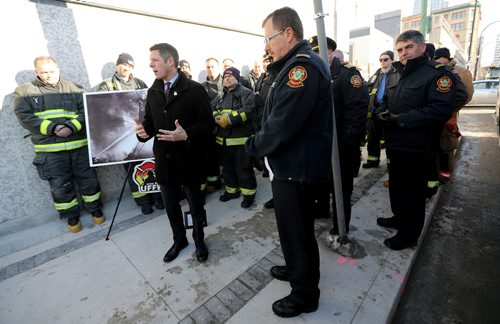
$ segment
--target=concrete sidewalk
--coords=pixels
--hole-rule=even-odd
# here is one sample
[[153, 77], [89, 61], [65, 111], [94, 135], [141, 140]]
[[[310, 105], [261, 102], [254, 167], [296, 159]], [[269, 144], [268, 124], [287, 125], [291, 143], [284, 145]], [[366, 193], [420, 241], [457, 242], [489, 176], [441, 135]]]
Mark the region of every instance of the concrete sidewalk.
[[[58, 220], [39, 228], [11, 234], [0, 239], [0, 312], [0, 323], [221, 323], [278, 323], [286, 321], [272, 314], [271, 303], [291, 292], [289, 284], [275, 280], [269, 274], [270, 267], [284, 263], [280, 248], [273, 211], [262, 207], [271, 196], [269, 181], [258, 174], [257, 203], [249, 210], [241, 209], [239, 199], [223, 203], [218, 200], [219, 192], [207, 197], [208, 226], [206, 230], [206, 241], [210, 254], [206, 264], [199, 264], [194, 257], [194, 244], [189, 236], [190, 245], [173, 262], [166, 264], [162, 262], [163, 255], [172, 243], [170, 227], [164, 211], [156, 211], [152, 215], [143, 216], [128, 196], [120, 207], [109, 241], [104, 241], [116, 203], [104, 207], [108, 219], [102, 226], [92, 225], [89, 215], [82, 217], [84, 228], [79, 234], [67, 233], [66, 225]], [[385, 164], [377, 169], [361, 170], [360, 177], [356, 178], [350, 237], [357, 242], [358, 250], [353, 257], [345, 257], [326, 248], [323, 233], [331, 227], [331, 220], [318, 220], [316, 226], [321, 258], [320, 302], [318, 311], [290, 319], [285, 322], [336, 323], [385, 323], [390, 319], [418, 249], [409, 249], [398, 252], [387, 249], [381, 242], [394, 233], [376, 225], [376, 217], [391, 216], [387, 189], [383, 187], [383, 179], [387, 178]], [[34, 234], [38, 229], [54, 233], [50, 239], [43, 239]], [[438, 199], [438, 195], [427, 205], [427, 215], [431, 215]]]

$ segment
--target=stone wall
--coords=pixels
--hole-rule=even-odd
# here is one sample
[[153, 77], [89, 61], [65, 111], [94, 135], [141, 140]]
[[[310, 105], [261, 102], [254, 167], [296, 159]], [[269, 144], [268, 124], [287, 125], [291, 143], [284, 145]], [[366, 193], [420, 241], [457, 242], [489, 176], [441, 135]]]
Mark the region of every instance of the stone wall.
[[[62, 77], [79, 84], [88, 90], [114, 71], [114, 63], [119, 53], [128, 51], [135, 59], [135, 75], [150, 85], [154, 78], [149, 66], [149, 47], [156, 43], [165, 42], [173, 44], [178, 50], [181, 58], [191, 62], [195, 78], [204, 79], [204, 62], [207, 57], [237, 57], [236, 61], [251, 64], [253, 58], [261, 56], [263, 50], [262, 39], [254, 36], [225, 31], [141, 15], [70, 4], [58, 1], [43, 0], [13, 1], [3, 7], [0, 13], [0, 22], [2, 26], [0, 61], [4, 63], [0, 77], [0, 96], [2, 103], [0, 114], [0, 146], [2, 150], [0, 157], [0, 236], [16, 230], [39, 225], [58, 216], [52, 201], [48, 184], [39, 178], [31, 161], [35, 156], [28, 132], [19, 125], [13, 112], [12, 93], [17, 86], [34, 79], [33, 60], [36, 56], [50, 54], [58, 60]], [[112, 202], [118, 198], [124, 178], [124, 169], [119, 165], [97, 168], [102, 190], [104, 202]]]

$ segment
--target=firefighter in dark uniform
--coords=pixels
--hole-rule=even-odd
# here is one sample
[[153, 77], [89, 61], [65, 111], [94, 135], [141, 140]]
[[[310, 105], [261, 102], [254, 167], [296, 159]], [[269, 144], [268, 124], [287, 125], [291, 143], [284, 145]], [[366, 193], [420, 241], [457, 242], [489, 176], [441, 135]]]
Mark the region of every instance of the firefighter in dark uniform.
[[394, 60], [394, 53], [389, 50], [383, 52], [379, 57], [381, 67], [371, 76], [368, 82], [368, 87], [370, 98], [368, 110], [367, 131], [367, 149], [368, 153], [367, 162], [361, 166], [366, 169], [378, 167], [380, 160], [381, 147], [383, 140], [383, 123], [376, 118], [375, 111], [382, 103], [383, 97], [385, 93], [388, 77], [394, 72], [394, 68], [392, 68], [392, 63]]
[[414, 246], [417, 242], [425, 221], [425, 203], [429, 166], [435, 164], [435, 157], [439, 149], [440, 135], [444, 124], [450, 117], [453, 111], [456, 92], [456, 77], [444, 65], [429, 61], [425, 53], [424, 37], [419, 31], [409, 30], [399, 35], [396, 40], [396, 47], [400, 61], [392, 64], [397, 71], [389, 78], [384, 106], [377, 112], [377, 117], [385, 123], [386, 150], [392, 164], [389, 170], [391, 208], [394, 216], [390, 218], [378, 218], [377, 223], [384, 227], [397, 228], [397, 235], [384, 240], [384, 244], [391, 249], [399, 250]]
[[284, 7], [273, 12], [264, 20], [265, 50], [273, 56], [274, 61], [268, 67], [273, 82], [265, 104], [262, 129], [247, 141], [246, 147], [248, 152], [258, 158], [264, 158], [269, 171], [273, 195], [277, 226], [286, 266], [277, 266], [270, 268], [271, 275], [277, 279], [289, 281], [292, 289], [290, 295], [276, 301], [272, 305], [273, 312], [280, 317], [292, 317], [317, 310], [320, 293], [318, 285], [320, 277], [319, 266], [319, 253], [314, 231], [314, 217], [311, 212], [317, 195], [329, 187], [332, 179], [331, 159], [333, 130], [333, 116], [332, 91], [328, 67], [312, 50], [307, 41], [303, 39], [303, 30], [301, 21], [296, 11], [288, 7]]
[[[134, 61], [132, 56], [127, 53], [122, 53], [117, 57], [116, 67], [116, 71], [111, 78], [106, 79], [96, 86], [96, 91], [111, 91], [134, 90], [147, 88], [147, 85], [141, 80], [133, 76], [132, 72], [134, 68]], [[150, 193], [152, 194], [141, 193], [137, 185], [133, 179], [133, 172], [135, 166], [142, 162], [132, 162], [123, 164], [126, 171], [131, 167], [132, 172], [129, 174], [127, 179], [132, 196], [137, 205], [140, 206], [143, 214], [149, 214], [153, 212], [151, 205], [151, 203], [154, 203], [157, 209], [165, 209], [160, 193]]]
[[215, 98], [212, 103], [213, 113], [217, 126], [217, 131], [215, 135], [215, 140], [219, 147], [223, 169], [223, 175], [225, 186], [225, 192], [220, 197], [220, 201], [225, 202], [239, 197], [241, 192], [243, 198], [241, 205], [242, 208], [249, 208], [254, 202], [257, 184], [253, 167], [251, 163], [250, 158], [246, 153], [244, 145], [249, 136], [253, 135], [253, 120], [255, 109], [255, 96], [251, 90], [242, 86], [239, 82], [240, 78], [239, 70], [233, 67], [230, 67], [223, 72], [224, 85], [223, 96]]
[[60, 71], [55, 59], [50, 56], [42, 56], [36, 58], [34, 62], [37, 79], [16, 88], [14, 95], [14, 109], [21, 126], [25, 128], [31, 132], [31, 138], [36, 154], [33, 164], [37, 167], [40, 178], [49, 182], [55, 207], [61, 219], [67, 219], [69, 230], [74, 233], [79, 232], [81, 228], [79, 204], [76, 190], [73, 181], [77, 184], [83, 205], [92, 215], [95, 224], [101, 224], [106, 220], [101, 210], [100, 187], [95, 170], [89, 166], [83, 99], [83, 89], [72, 82], [60, 79]]
[[[330, 73], [332, 80], [333, 95], [334, 99], [336, 125], [342, 188], [346, 231], [348, 234], [351, 215], [351, 197], [353, 189], [353, 177], [357, 176], [360, 164], [360, 152], [359, 147], [366, 130], [367, 109], [369, 101], [368, 90], [366, 85], [357, 68], [351, 65], [342, 63], [340, 59], [335, 56], [336, 45], [335, 41], [327, 37], [328, 58], [330, 66]], [[319, 205], [318, 213], [322, 216], [329, 217], [330, 213], [330, 191], [318, 199]], [[336, 208], [333, 208], [333, 227], [331, 231], [332, 234], [338, 235], [338, 227], [336, 213]], [[319, 52], [317, 36], [314, 36], [309, 39], [313, 51]]]

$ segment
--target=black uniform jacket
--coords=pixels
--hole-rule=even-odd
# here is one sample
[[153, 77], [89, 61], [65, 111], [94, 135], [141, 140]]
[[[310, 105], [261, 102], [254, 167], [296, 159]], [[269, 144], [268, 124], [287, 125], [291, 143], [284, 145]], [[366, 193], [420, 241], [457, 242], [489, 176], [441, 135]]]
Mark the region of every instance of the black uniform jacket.
[[266, 156], [276, 180], [309, 183], [320, 183], [329, 182], [332, 176], [331, 159], [333, 131], [333, 122], [332, 93], [329, 70], [327, 66], [317, 55], [313, 53], [307, 41], [302, 40], [281, 59], [269, 64], [268, 69], [274, 81], [269, 92], [264, 109], [262, 129], [254, 136], [250, 137], [246, 144], [247, 152], [259, 158]]
[[391, 75], [388, 82], [385, 101], [390, 112], [399, 115], [397, 123], [392, 123], [385, 129], [386, 147], [395, 150], [419, 153], [438, 153], [440, 135], [444, 124], [451, 116], [454, 109], [454, 103], [456, 92], [456, 76], [442, 65], [428, 60], [425, 55], [417, 58], [408, 60], [406, 66], [397, 61], [393, 65], [397, 72]]
[[349, 65], [342, 65], [338, 58], [334, 57], [330, 69], [332, 81], [335, 109], [335, 113], [337, 129], [337, 139], [340, 144], [359, 144], [366, 131], [367, 108], [369, 102], [369, 98], [367, 86], [356, 67]]
[[[32, 81], [24, 84], [17, 87], [14, 93], [14, 110], [21, 125], [23, 127], [31, 132], [31, 139], [37, 151], [37, 146], [50, 145], [80, 141], [86, 139], [85, 117], [84, 112], [83, 95], [84, 89], [70, 81], [61, 79], [56, 85], [51, 85], [43, 83], [40, 79], [37, 78]], [[54, 129], [58, 124], [62, 124], [72, 129], [72, 134], [67, 137], [59, 137], [54, 134]], [[63, 149], [61, 145], [61, 148], [53, 151], [59, 151], [72, 149], [77, 147]], [[86, 142], [79, 146], [80, 147], [85, 146]]]
[[[191, 183], [195, 181], [200, 181], [203, 176], [203, 169], [206, 154], [205, 150], [208, 146], [209, 141], [214, 140], [211, 136], [215, 128], [215, 124], [212, 114], [207, 93], [200, 84], [187, 78], [181, 71], [176, 82], [171, 88], [168, 103], [164, 91], [164, 80], [155, 80], [148, 92], [143, 126], [150, 138], [154, 137], [153, 151], [155, 158], [157, 180], [161, 184], [165, 184], [169, 181], [179, 181], [183, 183]], [[159, 133], [159, 129], [170, 130], [175, 130], [175, 119], [184, 128], [188, 136], [187, 141], [170, 142], [166, 141], [158, 141], [155, 135]], [[137, 137], [140, 141], [144, 142], [148, 140]]]
[[[368, 79], [368, 91], [370, 99], [369, 98], [368, 118], [375, 118], [375, 113], [380, 104], [377, 101], [376, 95], [381, 83], [383, 76], [382, 70], [380, 68]], [[387, 86], [388, 79], [391, 74], [395, 72], [395, 69], [391, 66], [386, 73], [386, 78], [385, 82]]]

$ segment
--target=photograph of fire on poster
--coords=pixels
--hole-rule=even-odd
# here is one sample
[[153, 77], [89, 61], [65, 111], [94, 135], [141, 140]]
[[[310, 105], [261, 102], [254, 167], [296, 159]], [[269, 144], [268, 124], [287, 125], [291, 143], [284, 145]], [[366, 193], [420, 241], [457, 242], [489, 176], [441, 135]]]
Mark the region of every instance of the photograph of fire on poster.
[[153, 158], [152, 147], [153, 141], [142, 143], [138, 141], [135, 132], [135, 125], [134, 118], [138, 116], [141, 121], [143, 119], [147, 92], [147, 89], [142, 90], [107, 92], [85, 93], [84, 98], [90, 165], [97, 166], [125, 163], [135, 161], [139, 161]]

